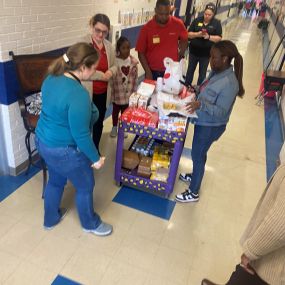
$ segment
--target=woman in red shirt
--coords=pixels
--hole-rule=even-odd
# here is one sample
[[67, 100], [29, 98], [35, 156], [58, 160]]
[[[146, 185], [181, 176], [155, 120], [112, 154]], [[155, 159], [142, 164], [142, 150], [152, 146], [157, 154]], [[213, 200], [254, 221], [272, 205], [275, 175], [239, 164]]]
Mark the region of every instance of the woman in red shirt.
[[91, 18], [90, 22], [91, 34], [86, 37], [85, 41], [93, 45], [93, 47], [99, 51], [100, 55], [100, 59], [98, 65], [96, 69], [96, 73], [92, 76], [93, 84], [92, 89], [88, 88], [92, 93], [93, 102], [99, 110], [99, 118], [97, 122], [93, 128], [93, 141], [99, 152], [99, 145], [102, 134], [103, 128], [103, 123], [105, 116], [106, 110], [110, 103], [111, 88], [109, 82], [109, 81], [116, 72], [115, 59], [115, 52], [110, 42], [105, 38], [108, 36], [110, 28], [110, 21], [108, 17], [104, 14], [97, 14]]

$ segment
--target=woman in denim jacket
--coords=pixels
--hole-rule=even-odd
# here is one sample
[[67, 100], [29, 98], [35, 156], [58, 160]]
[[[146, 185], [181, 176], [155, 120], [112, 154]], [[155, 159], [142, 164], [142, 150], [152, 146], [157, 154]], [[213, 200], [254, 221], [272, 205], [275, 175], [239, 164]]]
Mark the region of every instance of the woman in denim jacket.
[[[196, 111], [198, 118], [195, 124], [192, 145], [192, 153], [193, 169], [192, 173], [181, 173], [179, 177], [183, 181], [191, 183], [188, 189], [183, 193], [176, 195], [176, 201], [183, 202], [193, 202], [199, 200], [199, 190], [204, 174], [208, 150], [214, 141], [218, 140], [225, 130], [237, 95], [243, 97], [244, 91], [242, 82], [243, 68], [243, 59], [234, 43], [228, 40], [224, 40], [217, 43], [212, 47], [210, 55], [210, 64], [212, 70], [208, 78], [204, 81], [200, 87], [200, 92], [196, 101], [189, 103], [186, 107], [189, 113]], [[231, 63], [232, 59], [234, 59], [234, 69]]]

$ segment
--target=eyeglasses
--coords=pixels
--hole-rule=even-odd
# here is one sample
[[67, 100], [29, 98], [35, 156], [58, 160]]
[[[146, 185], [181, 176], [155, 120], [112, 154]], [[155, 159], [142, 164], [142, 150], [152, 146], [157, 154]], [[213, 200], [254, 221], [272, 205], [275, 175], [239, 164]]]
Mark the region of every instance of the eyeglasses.
[[94, 28], [95, 33], [97, 34], [101, 34], [101, 32], [104, 37], [108, 35], [108, 30], [103, 30], [96, 28]]

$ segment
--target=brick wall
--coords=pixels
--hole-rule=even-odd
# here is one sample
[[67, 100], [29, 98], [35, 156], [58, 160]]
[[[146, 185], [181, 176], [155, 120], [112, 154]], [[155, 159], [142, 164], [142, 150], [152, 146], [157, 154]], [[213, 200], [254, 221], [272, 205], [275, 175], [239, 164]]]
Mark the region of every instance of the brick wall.
[[10, 60], [8, 52], [12, 50], [17, 54], [34, 53], [47, 51], [62, 47], [68, 46], [81, 37], [88, 31], [88, 21], [91, 16], [99, 12], [106, 13], [110, 18], [112, 23], [117, 23], [119, 10], [128, 10], [146, 8], [152, 9], [156, 0], [142, 0], [138, 1], [132, 0], [127, 1], [117, 0], [108, 0], [104, 1], [100, 0], [39, 0], [0, 0], [0, 60], [5, 61]]

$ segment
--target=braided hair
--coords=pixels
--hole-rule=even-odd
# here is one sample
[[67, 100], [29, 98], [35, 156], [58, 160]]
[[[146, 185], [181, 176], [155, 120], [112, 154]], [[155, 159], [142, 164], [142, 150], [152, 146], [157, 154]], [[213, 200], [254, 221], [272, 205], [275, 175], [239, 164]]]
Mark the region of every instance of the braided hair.
[[227, 40], [223, 40], [214, 44], [213, 47], [214, 48], [219, 50], [222, 56], [226, 56], [228, 59], [228, 64], [230, 65], [233, 58], [234, 58], [234, 71], [238, 81], [239, 85], [239, 89], [238, 96], [242, 98], [245, 92], [243, 85], [242, 79], [243, 77], [243, 59], [236, 46], [232, 41]]

